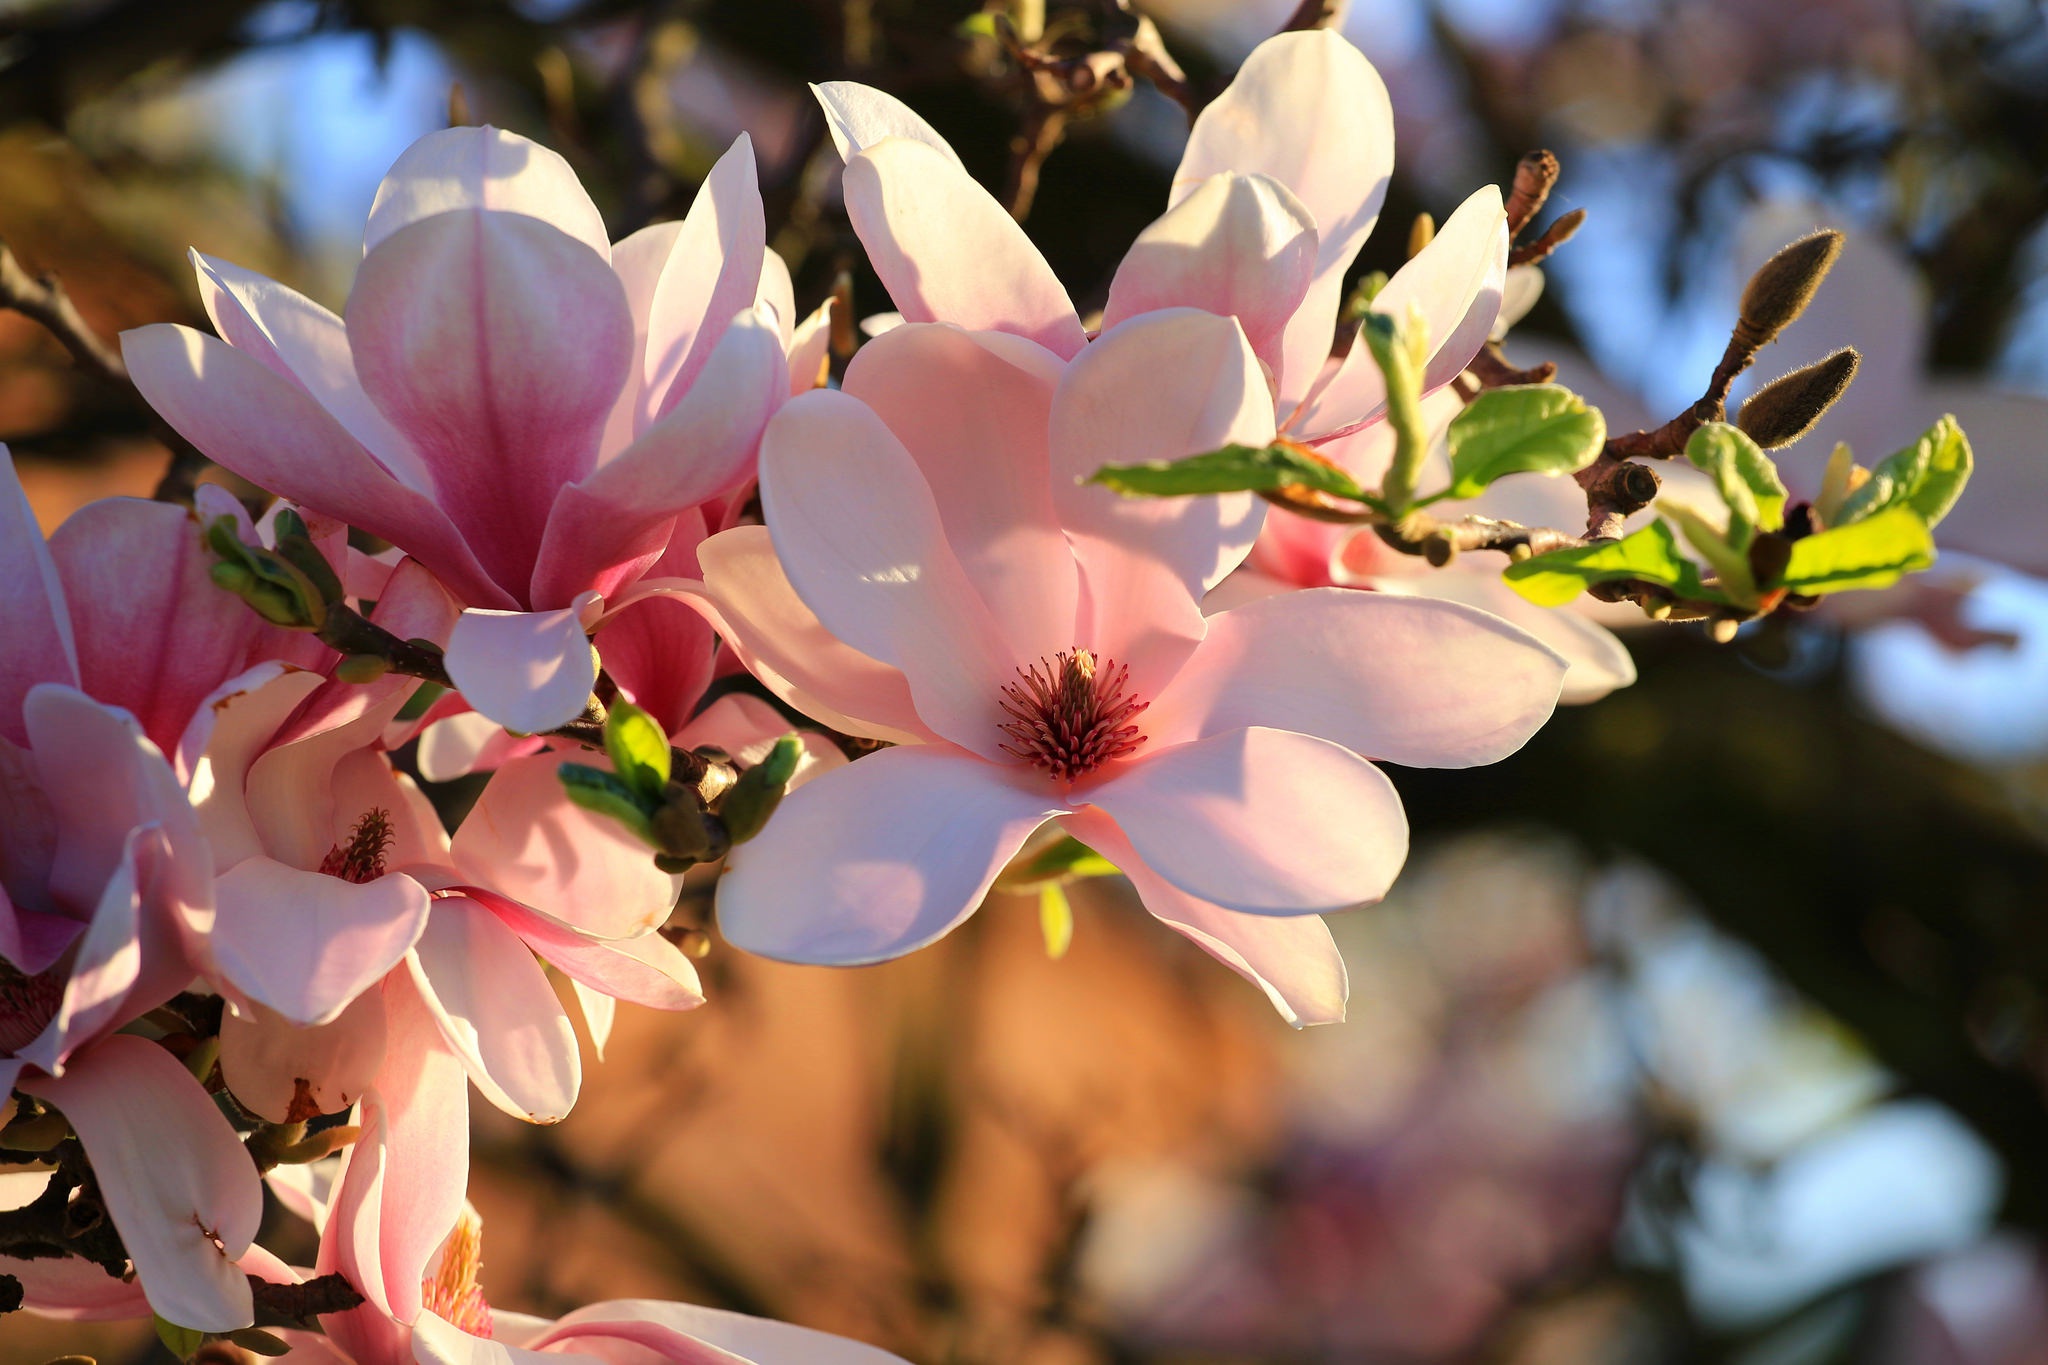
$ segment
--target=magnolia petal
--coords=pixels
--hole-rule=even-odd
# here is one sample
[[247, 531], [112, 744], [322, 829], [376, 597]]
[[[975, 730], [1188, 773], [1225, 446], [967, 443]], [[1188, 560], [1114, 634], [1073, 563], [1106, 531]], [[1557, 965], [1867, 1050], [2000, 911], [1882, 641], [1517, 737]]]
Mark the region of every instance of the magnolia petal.
[[909, 322], [951, 322], [973, 330], [1002, 330], [1034, 340], [1064, 359], [1074, 357], [1086, 345], [1086, 335], [1066, 291], [1036, 247], [1003, 207], [949, 156], [920, 140], [891, 136], [849, 157], [842, 182], [847, 212], [893, 302]]
[[[147, 874], [143, 868], [160, 844], [154, 830], [138, 829], [130, 833], [122, 859], [107, 881], [64, 977], [57, 1010], [40, 1035], [15, 1051], [20, 1059], [53, 1075], [62, 1074], [74, 1050], [173, 995], [192, 970], [181, 953], [167, 963], [154, 944], [144, 944], [141, 883]], [[144, 983], [145, 956], [150, 957], [151, 979]]]
[[573, 721], [583, 713], [597, 678], [597, 662], [576, 606], [549, 611], [515, 612], [473, 609], [465, 611], [450, 634], [444, 660], [452, 681], [475, 710], [511, 730], [525, 734], [542, 733]]
[[592, 1047], [593, 1056], [601, 1063], [604, 1059], [605, 1049], [611, 1035], [617, 1011], [617, 999], [572, 977], [570, 985]]
[[641, 378], [639, 427], [642, 431], [675, 406], [690, 389], [734, 319], [751, 311], [759, 290], [765, 251], [765, 223], [751, 139], [743, 132], [708, 174], [673, 240], [649, 300], [644, 345], [638, 357]]
[[573, 1106], [580, 1086], [580, 1059], [573, 1028], [539, 964], [519, 936], [480, 903], [453, 894], [437, 899], [431, 919], [408, 960], [414, 983], [449, 1046], [464, 1060], [472, 1080], [492, 1103], [513, 1116], [537, 1123], [559, 1122]]
[[619, 1300], [592, 1304], [568, 1313], [528, 1344], [551, 1353], [589, 1340], [594, 1346], [607, 1338], [646, 1342], [653, 1339], [627, 1334], [634, 1326], [658, 1328], [715, 1350], [722, 1361], [735, 1359], [767, 1365], [901, 1365], [899, 1358], [859, 1341], [777, 1321], [692, 1304], [647, 1300]]
[[954, 150], [925, 120], [894, 97], [878, 89], [852, 81], [833, 81], [811, 84], [811, 90], [825, 112], [828, 129], [842, 162], [887, 138], [905, 138], [926, 144], [965, 172]]
[[1209, 177], [1227, 171], [1259, 173], [1287, 187], [1311, 214], [1319, 237], [1314, 285], [1287, 332], [1279, 393], [1289, 404], [1302, 396], [1318, 375], [1331, 346], [1344, 274], [1377, 220], [1388, 187], [1394, 156], [1394, 123], [1388, 91], [1370, 62], [1346, 39], [1330, 30], [1283, 33], [1260, 44], [1244, 63], [1229, 87], [1197, 116], [1173, 183], [1173, 200], [1179, 203]]
[[532, 216], [546, 222], [609, 259], [610, 249], [602, 218], [567, 161], [556, 152], [526, 138], [488, 125], [451, 127], [419, 138], [399, 157], [378, 187], [365, 228], [365, 255], [401, 228], [428, 217], [463, 209], [480, 209]]
[[1367, 584], [1378, 593], [1416, 596], [1463, 604], [1497, 617], [1521, 630], [1565, 661], [1566, 669], [1557, 701], [1559, 705], [1587, 705], [1636, 682], [1636, 668], [1626, 646], [1613, 632], [1573, 610], [1546, 609], [1529, 602], [1491, 573], [1482, 571], [1445, 571], [1409, 577], [1369, 579]]
[[468, 208], [421, 219], [391, 232], [363, 261], [347, 305], [346, 324], [362, 385], [381, 411], [406, 435], [433, 473], [437, 499], [497, 581], [511, 587], [528, 583], [555, 495], [594, 467], [601, 434], [632, 362], [633, 324], [622, 286], [603, 258], [549, 224], [523, 215]]
[[484, 716], [466, 710], [431, 723], [421, 731], [417, 760], [421, 777], [430, 782], [445, 782], [474, 773], [492, 771], [508, 759], [538, 752], [547, 745], [543, 737], [514, 735]]
[[[689, 748], [707, 744], [723, 749], [743, 766], [763, 761], [781, 738], [793, 732], [790, 719], [766, 701], [743, 693], [730, 693], [709, 705], [674, 736], [676, 747]], [[815, 730], [797, 730], [804, 751], [789, 784], [792, 788], [849, 761], [840, 746]]]
[[668, 735], [682, 729], [714, 675], [716, 639], [711, 623], [685, 603], [669, 598], [650, 598], [604, 620], [593, 637], [608, 674], [627, 698], [650, 713]]
[[[1426, 394], [1450, 385], [1486, 341], [1500, 310], [1507, 268], [1508, 240], [1505, 214], [1497, 186], [1484, 186], [1466, 199], [1425, 248], [1398, 271], [1372, 302], [1373, 311], [1404, 322], [1412, 309], [1420, 311], [1427, 330], [1429, 358], [1420, 384]], [[1350, 430], [1382, 414], [1385, 402], [1385, 381], [1361, 332], [1337, 372], [1310, 397], [1288, 425], [1306, 439], [1319, 440]]]
[[26, 740], [21, 707], [28, 691], [39, 683], [52, 682], [78, 686], [80, 675], [70, 616], [57, 568], [14, 468], [11, 455], [0, 447], [6, 470], [0, 474], [0, 582], [9, 586], [0, 597], [0, 636], [8, 643], [0, 652], [0, 736], [18, 745]]
[[386, 1044], [385, 1008], [380, 990], [361, 993], [329, 1023], [304, 1027], [258, 1004], [226, 1013], [220, 1029], [220, 1066], [228, 1088], [242, 1107], [273, 1123], [301, 1122], [315, 1115], [344, 1112], [369, 1089], [383, 1063]]
[[1051, 352], [1000, 332], [979, 336], [940, 324], [909, 324], [877, 338], [857, 352], [845, 375], [843, 391], [865, 403], [910, 453], [931, 492], [947, 542], [1019, 660], [1037, 659], [1073, 646], [1078, 587], [1075, 559], [1055, 512], [1047, 438], [1052, 399], [1064, 366]]
[[1000, 738], [999, 690], [1020, 662], [950, 546], [932, 493], [914, 459], [871, 409], [845, 393], [821, 390], [792, 399], [771, 422], [761, 444], [762, 508], [778, 558], [796, 592], [833, 635], [855, 649], [903, 671], [923, 722], [955, 743], [992, 755]]
[[209, 944], [224, 985], [300, 1025], [326, 1024], [403, 959], [427, 926], [429, 901], [425, 888], [408, 876], [392, 873], [358, 885], [334, 875], [299, 870], [264, 856], [243, 861], [216, 880], [216, 924]]
[[1237, 913], [1184, 894], [1149, 868], [1112, 820], [1095, 811], [1062, 819], [1063, 827], [1108, 859], [1128, 878], [1149, 912], [1261, 989], [1287, 1023], [1295, 1027], [1343, 1021], [1348, 997], [1348, 971], [1326, 921], [1319, 915], [1272, 916]]
[[674, 878], [654, 867], [648, 848], [617, 823], [570, 802], [556, 771], [565, 760], [605, 767], [600, 754], [548, 752], [512, 759], [497, 769], [452, 839], [452, 860], [466, 879], [539, 910], [577, 930], [608, 939], [626, 938], [650, 931], [665, 922], [677, 895]]
[[76, 1257], [44, 1258], [27, 1261], [0, 1256], [0, 1274], [10, 1275], [22, 1284], [25, 1310], [41, 1317], [65, 1321], [116, 1321], [149, 1317], [152, 1308], [139, 1282], [110, 1276], [103, 1268]]
[[1414, 767], [1469, 767], [1496, 762], [1519, 749], [1553, 712], [1567, 662], [1529, 634], [1491, 614], [1458, 603], [1337, 588], [1318, 588], [1266, 597], [1209, 617], [1207, 635], [1186, 666], [1145, 715], [1147, 734], [1162, 746], [1257, 725], [1314, 735], [1372, 758]]
[[1237, 319], [1259, 360], [1276, 375], [1283, 369], [1283, 339], [1290, 320], [1300, 308], [1316, 269], [1317, 237], [1313, 216], [1284, 186], [1264, 176], [1225, 172], [1207, 178], [1141, 233], [1117, 269], [1100, 324], [1105, 332], [1130, 317], [1164, 308], [1186, 306]]
[[829, 379], [830, 347], [835, 299], [828, 297], [796, 326], [788, 345], [788, 361], [791, 396], [826, 385]]
[[871, 754], [789, 794], [761, 834], [732, 851], [717, 893], [720, 932], [738, 948], [785, 961], [847, 965], [898, 957], [943, 936], [975, 909], [1002, 867], [1058, 808], [1024, 775], [946, 747], [898, 747]]
[[133, 1262], [152, 1311], [168, 1321], [201, 1331], [227, 1332], [251, 1324], [253, 1308], [248, 1282], [234, 1262], [248, 1253], [262, 1215], [261, 1184], [241, 1142], [204, 1090], [168, 1051], [141, 1038], [115, 1034], [73, 1060], [65, 1076], [22, 1079], [18, 1086], [58, 1107], [78, 1135], [93, 1168], [99, 1192]]
[[705, 999], [698, 976], [687, 956], [664, 936], [651, 932], [631, 938], [596, 940], [507, 898], [479, 888], [467, 887], [459, 889], [495, 914], [535, 952], [578, 984], [580, 997], [594, 992], [606, 999], [624, 999], [653, 1008], [675, 1011], [694, 1008]]
[[1182, 893], [1233, 911], [1280, 915], [1330, 912], [1383, 897], [1405, 859], [1409, 833], [1398, 795], [1383, 773], [1356, 754], [1312, 736], [1255, 727], [1218, 734], [1148, 754], [1082, 797], [1112, 817], [1146, 865]]
[[466, 602], [508, 607], [514, 600], [487, 575], [447, 514], [431, 500], [398, 480], [307, 393], [224, 342], [182, 325], [158, 324], [122, 333], [122, 352], [130, 374], [150, 406], [208, 457], [259, 486], [398, 545], [425, 564]]

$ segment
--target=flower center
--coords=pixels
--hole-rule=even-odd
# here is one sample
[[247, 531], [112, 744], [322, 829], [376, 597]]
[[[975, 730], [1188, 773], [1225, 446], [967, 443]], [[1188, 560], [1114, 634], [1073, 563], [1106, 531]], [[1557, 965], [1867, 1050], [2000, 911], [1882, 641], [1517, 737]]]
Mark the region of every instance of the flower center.
[[395, 837], [386, 809], [373, 808], [360, 817], [346, 842], [332, 847], [321, 863], [319, 872], [357, 884], [373, 881], [386, 873], [386, 855]]
[[1000, 746], [1004, 752], [1039, 766], [1057, 780], [1072, 781], [1111, 760], [1129, 755], [1145, 743], [1145, 736], [1133, 720], [1149, 703], [1127, 696], [1128, 668], [1108, 659], [1099, 664], [1091, 651], [1077, 648], [1018, 671], [1019, 681], [1003, 686], [1001, 708], [1011, 718], [1000, 727], [1011, 741]]
[[488, 1339], [492, 1337], [492, 1315], [479, 1283], [481, 1264], [481, 1220], [465, 1206], [442, 1249], [438, 1264], [422, 1278], [422, 1306], [469, 1335]]
[[56, 966], [32, 977], [26, 976], [4, 959], [0, 959], [0, 1057], [12, 1056], [35, 1040], [55, 1016], [63, 997], [64, 979]]

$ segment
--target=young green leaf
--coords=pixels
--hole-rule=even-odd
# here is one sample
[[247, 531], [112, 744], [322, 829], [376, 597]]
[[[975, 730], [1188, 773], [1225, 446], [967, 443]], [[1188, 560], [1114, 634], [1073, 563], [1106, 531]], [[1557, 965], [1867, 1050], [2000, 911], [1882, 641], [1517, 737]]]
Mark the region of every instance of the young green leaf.
[[658, 798], [670, 777], [671, 755], [667, 736], [649, 713], [622, 699], [614, 703], [607, 716], [604, 727], [604, 743], [616, 773], [635, 794], [650, 802]]
[[1554, 474], [1575, 472], [1596, 460], [1606, 436], [1603, 415], [1563, 386], [1541, 384], [1497, 388], [1482, 392], [1451, 421], [1446, 434], [1453, 478], [1445, 497], [1468, 500], [1500, 477], [1519, 472]]
[[206, 1336], [204, 1332], [173, 1323], [158, 1315], [153, 1315], [157, 1335], [166, 1349], [180, 1361], [187, 1360], [205, 1344]]
[[1050, 880], [1039, 887], [1040, 926], [1048, 957], [1054, 961], [1063, 958], [1071, 945], [1074, 928], [1072, 909], [1062, 883]]
[[1668, 524], [1659, 520], [1620, 540], [1543, 554], [1511, 564], [1502, 576], [1522, 597], [1546, 608], [1564, 605], [1593, 584], [1620, 579], [1639, 579], [1665, 586], [1686, 600], [1721, 601], [1721, 595], [1703, 587], [1697, 566], [1679, 550], [1676, 536]]
[[1872, 470], [1870, 479], [1843, 500], [1834, 523], [1843, 527], [1895, 506], [1910, 506], [1930, 528], [1946, 515], [1967, 482], [1973, 467], [1973, 454], [1967, 438], [1953, 415], [1945, 415], [1912, 445], [1888, 457]]
[[1263, 492], [1295, 485], [1370, 504], [1375, 501], [1342, 469], [1292, 442], [1278, 440], [1262, 448], [1234, 444], [1176, 461], [1156, 461], [1130, 465], [1107, 465], [1093, 473], [1087, 482], [1101, 484], [1127, 496], [1187, 496], [1246, 491]]
[[1118, 875], [1120, 870], [1088, 846], [1066, 835], [1043, 849], [1026, 862], [1005, 873], [1000, 884], [1006, 890], [1016, 890], [1050, 881], [1083, 877]]
[[1812, 596], [1846, 590], [1888, 587], [1906, 574], [1930, 568], [1936, 556], [1930, 528], [1913, 506], [1901, 504], [1848, 524], [1825, 530], [1795, 542], [1782, 582], [1787, 589]]
[[1719, 586], [1733, 601], [1745, 606], [1754, 606], [1759, 598], [1746, 551], [1735, 549], [1721, 531], [1691, 509], [1681, 504], [1669, 503], [1659, 505], [1660, 515], [1678, 527], [1685, 539], [1715, 570]]
[[743, 771], [720, 805], [719, 814], [732, 841], [738, 843], [756, 837], [782, 800], [804, 754], [800, 737], [792, 733], [781, 737], [762, 760]]
[[1691, 436], [1685, 451], [1688, 461], [1709, 474], [1730, 510], [1727, 541], [1736, 551], [1745, 551], [1753, 530], [1775, 531], [1783, 526], [1787, 492], [1772, 461], [1745, 433], [1730, 425], [1718, 422], [1705, 424]]
[[635, 789], [615, 773], [581, 764], [563, 763], [557, 769], [557, 774], [572, 802], [595, 813], [618, 821], [636, 836], [650, 843], [654, 842], [649, 822], [654, 802], [642, 798]]

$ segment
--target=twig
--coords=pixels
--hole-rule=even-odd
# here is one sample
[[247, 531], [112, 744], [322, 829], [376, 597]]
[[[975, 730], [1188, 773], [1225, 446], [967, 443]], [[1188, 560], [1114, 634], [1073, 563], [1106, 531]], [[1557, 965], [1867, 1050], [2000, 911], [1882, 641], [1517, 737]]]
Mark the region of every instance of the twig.
[[1519, 558], [1518, 551], [1531, 556], [1584, 546], [1584, 539], [1546, 527], [1533, 527], [1472, 514], [1453, 522], [1440, 522], [1424, 513], [1410, 513], [1397, 523], [1375, 522], [1372, 528], [1383, 542], [1402, 553], [1422, 555], [1433, 567], [1445, 567], [1462, 551], [1498, 550]]
[[1281, 33], [1323, 28], [1335, 21], [1340, 6], [1337, 0], [1303, 0], [1280, 29]]
[[1555, 363], [1546, 361], [1525, 369], [1512, 366], [1507, 361], [1498, 343], [1488, 341], [1467, 366], [1467, 373], [1476, 380], [1479, 389], [1548, 383], [1558, 371]]
[[1028, 215], [1034, 201], [1044, 163], [1063, 138], [1069, 116], [1064, 108], [1038, 103], [1027, 113], [1024, 125], [1012, 139], [1012, 153], [1005, 195], [1005, 200], [1014, 219], [1022, 223]]
[[1512, 186], [1505, 207], [1511, 240], [1523, 231], [1544, 205], [1561, 173], [1561, 164], [1551, 151], [1539, 149], [1526, 153], [1518, 162]]
[[7, 245], [0, 242], [0, 305], [28, 316], [53, 334], [80, 367], [123, 391], [148, 417], [154, 434], [171, 450], [171, 462], [153, 494], [158, 501], [190, 502], [200, 474], [208, 463], [203, 455], [156, 414], [136, 388], [117, 347], [109, 344], [92, 330], [54, 274], [30, 275]]
[[1511, 266], [1527, 265], [1542, 261], [1575, 235], [1587, 217], [1587, 211], [1582, 207], [1560, 215], [1534, 241], [1515, 247], [1508, 260]]
[[317, 1330], [316, 1319], [325, 1315], [349, 1311], [364, 1304], [364, 1297], [340, 1273], [329, 1273], [295, 1284], [275, 1284], [252, 1275], [248, 1278], [255, 1309], [255, 1325], [260, 1328], [277, 1327]]

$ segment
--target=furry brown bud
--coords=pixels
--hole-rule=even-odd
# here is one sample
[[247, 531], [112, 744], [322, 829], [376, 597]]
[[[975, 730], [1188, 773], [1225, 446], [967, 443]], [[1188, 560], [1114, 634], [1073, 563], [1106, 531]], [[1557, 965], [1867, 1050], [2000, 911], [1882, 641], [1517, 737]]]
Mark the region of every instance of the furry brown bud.
[[1770, 343], [1803, 312], [1842, 250], [1843, 237], [1840, 232], [1824, 228], [1781, 249], [1752, 276], [1743, 293], [1740, 310], [1740, 329], [1752, 350]]
[[1755, 391], [1742, 406], [1735, 423], [1761, 447], [1774, 449], [1786, 446], [1807, 433], [1846, 390], [1858, 371], [1861, 355], [1851, 346], [1793, 371]]

